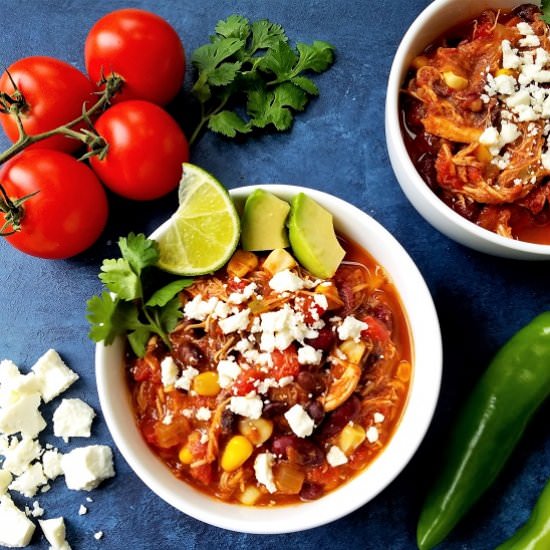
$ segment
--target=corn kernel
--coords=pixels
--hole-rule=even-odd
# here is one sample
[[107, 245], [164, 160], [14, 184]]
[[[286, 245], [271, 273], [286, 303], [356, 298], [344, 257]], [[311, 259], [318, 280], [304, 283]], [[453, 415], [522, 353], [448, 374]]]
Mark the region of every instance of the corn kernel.
[[258, 266], [258, 257], [252, 252], [246, 251], [239, 249], [233, 255], [228, 264], [227, 269], [228, 274], [238, 277], [243, 277]]
[[198, 395], [205, 396], [216, 396], [220, 391], [220, 387], [218, 381], [218, 374], [213, 371], [209, 371], [198, 374], [193, 380], [193, 384], [192, 388]]
[[180, 450], [178, 454], [179, 461], [183, 464], [188, 465], [189, 465], [194, 461], [194, 457], [188, 447], [184, 445]]
[[271, 437], [273, 430], [273, 421], [262, 418], [257, 419], [241, 419], [238, 424], [239, 432], [249, 440], [252, 444], [256, 446], [260, 445], [266, 441]]
[[498, 69], [495, 75], [496, 76], [506, 75], [509, 76], [514, 76], [514, 71], [508, 68], [501, 68], [499, 69]]
[[223, 470], [227, 472], [231, 472], [242, 466], [251, 455], [253, 451], [253, 447], [250, 441], [245, 437], [241, 435], [235, 435], [230, 439], [225, 448], [222, 455], [220, 464]]
[[338, 447], [348, 456], [352, 454], [366, 438], [366, 433], [362, 426], [355, 424], [347, 424], [341, 432], [338, 439]]
[[415, 69], [419, 69], [429, 64], [429, 59], [425, 56], [421, 55], [416, 57], [415, 57], [411, 63], [411, 66]]
[[291, 269], [297, 265], [296, 261], [291, 254], [284, 249], [275, 249], [268, 255], [263, 264], [263, 269], [269, 272], [273, 275], [283, 270], [287, 269]]
[[476, 157], [479, 162], [488, 163], [492, 161], [493, 157], [487, 147], [481, 144], [477, 146], [477, 148], [475, 153]]
[[248, 485], [238, 498], [241, 503], [245, 505], [251, 506], [255, 504], [261, 495], [261, 491], [256, 487], [252, 485]]
[[467, 87], [469, 83], [467, 79], [451, 71], [446, 71], [442, 73], [446, 84], [451, 88], [455, 90], [462, 90]]

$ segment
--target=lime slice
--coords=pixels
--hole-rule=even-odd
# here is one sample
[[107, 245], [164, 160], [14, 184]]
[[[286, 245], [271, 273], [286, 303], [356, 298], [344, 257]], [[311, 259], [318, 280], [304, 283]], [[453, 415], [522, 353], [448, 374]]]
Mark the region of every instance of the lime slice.
[[163, 270], [180, 275], [192, 276], [210, 273], [222, 267], [230, 258], [238, 243], [240, 233], [239, 218], [232, 200], [224, 186], [210, 174], [195, 165], [183, 163], [183, 177], [180, 182], [179, 193], [180, 205], [156, 239], [159, 245], [160, 257], [157, 265]]

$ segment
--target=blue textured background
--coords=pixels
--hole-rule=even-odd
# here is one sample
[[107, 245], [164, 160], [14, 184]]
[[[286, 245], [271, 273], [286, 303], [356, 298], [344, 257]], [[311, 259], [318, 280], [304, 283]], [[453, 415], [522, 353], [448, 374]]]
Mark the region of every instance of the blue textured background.
[[[68, 491], [61, 478], [39, 499], [48, 517], [65, 515], [69, 540], [73, 548], [197, 549], [218, 546], [233, 548], [323, 548], [414, 549], [416, 521], [425, 490], [440, 459], [440, 450], [454, 414], [498, 347], [533, 316], [549, 307], [549, 264], [501, 260], [475, 253], [441, 236], [417, 215], [399, 189], [387, 157], [383, 128], [385, 88], [392, 57], [402, 36], [415, 16], [429, 3], [425, 0], [360, 0], [289, 2], [282, 0], [165, 0], [132, 2], [132, 6], [149, 8], [167, 19], [179, 32], [188, 53], [205, 42], [218, 20], [236, 12], [251, 19], [268, 18], [283, 25], [293, 41], [327, 40], [337, 47], [337, 61], [333, 69], [316, 79], [322, 93], [298, 119], [290, 133], [266, 136], [237, 144], [212, 135], [204, 136], [192, 151], [192, 161], [214, 173], [229, 187], [258, 182], [284, 182], [314, 187], [333, 193], [365, 210], [390, 230], [407, 249], [423, 273], [432, 292], [441, 321], [445, 358], [442, 391], [434, 422], [418, 453], [399, 477], [371, 503], [331, 525], [302, 533], [277, 536], [242, 535], [210, 527], [175, 511], [147, 489], [116, 452], [117, 476], [92, 493], [93, 503], [85, 503], [86, 493]], [[102, 258], [114, 256], [116, 238], [131, 231], [151, 231], [172, 212], [176, 203], [174, 196], [153, 203], [133, 204], [112, 197], [110, 224], [97, 245], [83, 255], [67, 261], [44, 261], [25, 256], [0, 241], [0, 357], [10, 358], [27, 369], [49, 346], [57, 349], [81, 378], [66, 395], [82, 397], [99, 411], [94, 375], [94, 347], [86, 337], [85, 301], [101, 288], [96, 276]], [[527, 517], [550, 472], [550, 443], [547, 404], [534, 420], [500, 479], [441, 548], [488, 550], [512, 533]], [[27, 55], [52, 55], [83, 68], [83, 43], [88, 30], [99, 17], [113, 9], [127, 6], [128, 2], [91, 0], [1, 1], [0, 63], [3, 67]], [[102, 418], [96, 419], [91, 442], [113, 444]], [[185, 95], [173, 108], [185, 128], [189, 117]], [[48, 548], [39, 533], [33, 538], [33, 548]], [[89, 507], [89, 513], [81, 518], [77, 512], [81, 502]], [[93, 532], [103, 529], [105, 538], [96, 542]], [[64, 448], [48, 431], [44, 438]], [[46, 407], [46, 416], [51, 419], [52, 407]], [[89, 443], [76, 438], [71, 445]], [[2, 136], [0, 147], [8, 145]]]

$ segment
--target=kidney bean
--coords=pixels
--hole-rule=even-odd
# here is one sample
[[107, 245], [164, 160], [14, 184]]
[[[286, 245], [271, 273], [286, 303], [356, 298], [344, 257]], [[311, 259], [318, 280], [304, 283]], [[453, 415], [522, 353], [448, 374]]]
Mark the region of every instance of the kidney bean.
[[287, 456], [287, 448], [297, 445], [298, 438], [293, 435], [284, 435], [282, 436], [278, 436], [274, 438], [271, 444], [272, 450], [274, 454]]
[[312, 482], [306, 481], [302, 486], [302, 488], [299, 494], [300, 498], [304, 500], [315, 500], [321, 497], [324, 491], [322, 485]]
[[522, 4], [513, 9], [512, 13], [516, 15], [525, 21], [529, 23], [534, 22], [536, 15], [540, 13], [540, 8], [534, 4], [530, 4], [526, 3], [527, 4]]
[[317, 401], [313, 401], [307, 405], [306, 410], [308, 414], [314, 421], [316, 425], [320, 424], [324, 418], [325, 414], [323, 406]]
[[309, 345], [313, 347], [318, 350], [326, 351], [330, 350], [334, 343], [335, 339], [335, 335], [330, 326], [326, 326], [318, 330], [319, 334], [316, 338], [306, 339], [305, 342]]
[[308, 393], [310, 393], [314, 391], [316, 387], [316, 377], [313, 373], [306, 371], [302, 371], [297, 374], [296, 381], [301, 388]]
[[335, 410], [326, 417], [321, 427], [320, 432], [321, 437], [326, 438], [332, 437], [341, 431], [347, 423], [354, 420], [360, 412], [361, 406], [361, 401], [357, 395], [352, 395], [351, 397]]
[[185, 342], [178, 343], [174, 345], [172, 353], [175, 361], [184, 367], [189, 366], [195, 367], [201, 364], [204, 359], [204, 356], [200, 348], [192, 342], [184, 341]]

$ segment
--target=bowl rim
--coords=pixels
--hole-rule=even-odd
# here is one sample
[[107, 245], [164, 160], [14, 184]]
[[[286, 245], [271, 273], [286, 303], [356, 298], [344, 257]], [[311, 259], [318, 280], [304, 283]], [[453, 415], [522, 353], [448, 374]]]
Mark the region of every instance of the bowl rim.
[[[338, 488], [316, 501], [270, 508], [254, 507], [225, 503], [203, 494], [184, 482], [177, 480], [170, 471], [148, 448], [137, 428], [130, 408], [114, 390], [113, 380], [117, 377], [124, 379], [122, 364], [122, 340], [115, 341], [112, 348], [100, 343], [96, 345], [95, 369], [99, 400], [107, 426], [118, 449], [136, 475], [156, 494], [175, 508], [205, 523], [233, 531], [258, 534], [279, 534], [305, 530], [332, 522], [352, 512], [370, 501], [389, 485], [406, 466], [422, 442], [432, 420], [438, 400], [442, 373], [442, 341], [437, 313], [429, 290], [420, 272], [406, 251], [384, 227], [358, 208], [330, 194], [306, 187], [280, 184], [262, 184], [239, 187], [228, 191], [235, 200], [241, 200], [255, 188], [265, 188], [277, 195], [288, 198], [300, 192], [305, 192], [330, 210], [344, 211], [361, 229], [374, 233], [372, 239], [379, 239], [383, 247], [392, 249], [391, 256], [406, 276], [390, 272], [363, 243], [359, 243], [386, 269], [398, 292], [409, 325], [413, 368], [408, 397], [398, 424], [389, 442], [369, 466]], [[121, 366], [118, 375], [112, 364], [112, 355], [117, 353]], [[397, 276], [406, 282], [407, 299], [403, 295], [403, 284], [397, 285]], [[418, 302], [419, 307], [410, 313], [406, 304]], [[360, 481], [367, 475], [370, 479], [368, 487]], [[349, 220], [334, 219], [336, 227]], [[128, 430], [128, 416], [135, 429]], [[139, 437], [136, 451], [133, 447], [137, 433]], [[116, 409], [120, 409], [125, 418], [117, 416]], [[163, 223], [151, 236], [162, 231]], [[179, 491], [173, 490], [175, 480]]]
[[[420, 214], [431, 224], [449, 237], [465, 245], [484, 252], [516, 258], [550, 260], [550, 245], [534, 243], [507, 238], [479, 226], [461, 216], [437, 197], [417, 171], [409, 155], [402, 136], [399, 103], [399, 97], [404, 76], [412, 58], [421, 51], [413, 51], [413, 45], [427, 23], [437, 17], [440, 11], [450, 5], [462, 3], [464, 0], [433, 0], [415, 19], [405, 33], [396, 51], [389, 74], [386, 97], [385, 112], [385, 124], [386, 140], [391, 163], [400, 186], [407, 197]], [[505, 3], [511, 6], [521, 4], [522, 0], [484, 0], [480, 6], [476, 6], [479, 13], [487, 7], [497, 4], [501, 6]], [[446, 222], [456, 227], [464, 234], [460, 239], [451, 229], [444, 230], [440, 225]], [[487, 242], [488, 246], [475, 246], [472, 241]], [[437, 215], [438, 223], [433, 222], [430, 215]], [[399, 171], [408, 176], [398, 176]]]

